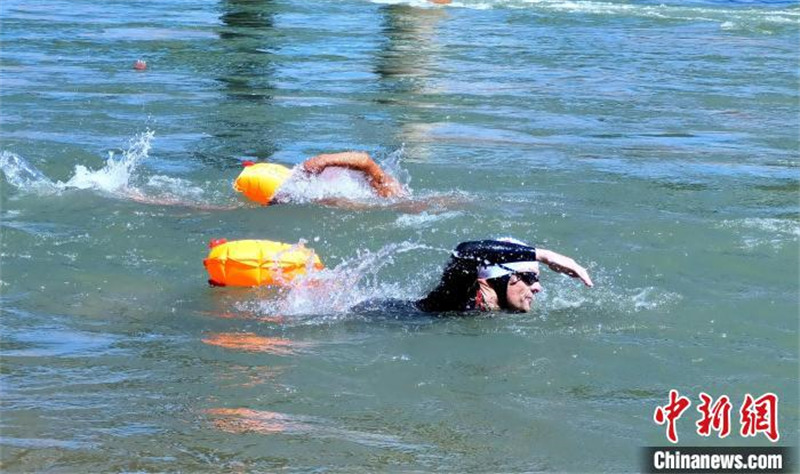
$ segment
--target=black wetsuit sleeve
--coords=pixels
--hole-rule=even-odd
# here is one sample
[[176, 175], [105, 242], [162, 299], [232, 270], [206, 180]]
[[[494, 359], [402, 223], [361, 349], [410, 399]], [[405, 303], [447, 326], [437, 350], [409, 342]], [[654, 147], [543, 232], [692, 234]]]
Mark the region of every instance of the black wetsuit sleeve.
[[535, 261], [536, 255], [535, 248], [510, 242], [491, 240], [463, 242], [454, 250], [451, 257], [446, 266], [439, 283], [427, 296], [417, 301], [416, 306], [423, 311], [431, 312], [462, 311], [474, 308], [477, 285], [478, 268], [483, 265], [521, 261]]

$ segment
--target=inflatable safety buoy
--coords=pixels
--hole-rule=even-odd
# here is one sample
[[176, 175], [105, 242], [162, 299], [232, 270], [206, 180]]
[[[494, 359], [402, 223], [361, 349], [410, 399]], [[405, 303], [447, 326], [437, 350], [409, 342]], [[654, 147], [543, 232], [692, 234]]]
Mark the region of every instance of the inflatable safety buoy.
[[234, 182], [233, 187], [236, 191], [240, 192], [250, 199], [264, 205], [269, 204], [282, 183], [288, 179], [291, 173], [290, 169], [282, 165], [271, 163], [255, 163], [248, 161], [243, 162], [244, 168]]
[[211, 250], [204, 263], [209, 275], [209, 283], [216, 286], [257, 286], [266, 285], [285, 286], [297, 277], [305, 274], [310, 271], [321, 270], [324, 266], [314, 251], [303, 246], [265, 240], [244, 240], [227, 242], [224, 238], [210, 241]]

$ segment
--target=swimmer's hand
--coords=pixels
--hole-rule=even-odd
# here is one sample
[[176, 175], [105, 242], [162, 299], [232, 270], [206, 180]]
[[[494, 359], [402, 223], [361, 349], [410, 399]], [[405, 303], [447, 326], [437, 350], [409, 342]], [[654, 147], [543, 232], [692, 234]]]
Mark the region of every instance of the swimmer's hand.
[[590, 278], [586, 269], [578, 264], [571, 258], [546, 249], [536, 248], [536, 260], [545, 264], [552, 270], [569, 276], [573, 278], [578, 278], [588, 287], [593, 287], [593, 283]]
[[321, 154], [308, 159], [302, 165], [304, 172], [317, 175], [329, 167], [341, 167], [361, 172], [365, 174], [373, 190], [381, 197], [387, 198], [405, 195], [405, 191], [398, 181], [382, 170], [378, 164], [365, 152], [342, 152], [330, 154]]

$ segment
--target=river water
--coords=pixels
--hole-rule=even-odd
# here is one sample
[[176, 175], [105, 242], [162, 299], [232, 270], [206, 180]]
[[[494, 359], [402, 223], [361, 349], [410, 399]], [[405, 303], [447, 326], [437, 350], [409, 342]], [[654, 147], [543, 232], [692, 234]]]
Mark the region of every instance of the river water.
[[[1, 334], [2, 413], [0, 445], [3, 471], [93, 472], [98, 471], [638, 471], [640, 447], [669, 444], [652, 414], [674, 388], [693, 402], [677, 425], [681, 445], [774, 445], [763, 434], [741, 437], [738, 411], [745, 395], [778, 394], [779, 446], [798, 444], [799, 72], [800, 8], [796, 2], [553, 0], [465, 0], [438, 7], [422, 1], [166, 1], [6, 0], [0, 3]], [[368, 298], [419, 298], [434, 285], [451, 249], [462, 240], [510, 236], [569, 255], [588, 267], [596, 286], [590, 290], [559, 274], [543, 271], [543, 290], [532, 313], [435, 319], [386, 309], [355, 312], [349, 308]], [[292, 166], [315, 154], [351, 149], [368, 151], [403, 181], [413, 196], [404, 202], [380, 203], [351, 180], [293, 190], [290, 204], [263, 208], [245, 201], [230, 188], [243, 160], [272, 161]], [[295, 291], [208, 287], [202, 262], [211, 238], [305, 241], [326, 263], [322, 285]], [[696, 434], [700, 393], [732, 399], [732, 434], [724, 439]], [[328, 194], [356, 197], [359, 208], [319, 206], [313, 198]], [[133, 70], [136, 59], [147, 61], [146, 71]]]

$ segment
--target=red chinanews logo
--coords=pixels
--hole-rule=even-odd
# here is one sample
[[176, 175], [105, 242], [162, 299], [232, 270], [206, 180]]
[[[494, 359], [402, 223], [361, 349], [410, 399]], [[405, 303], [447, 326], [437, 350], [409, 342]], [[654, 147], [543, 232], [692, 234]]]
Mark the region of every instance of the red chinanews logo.
[[[772, 442], [777, 442], [780, 437], [778, 429], [778, 396], [772, 393], [767, 393], [756, 399], [749, 394], [745, 395], [743, 402], [739, 411], [741, 428], [739, 433], [743, 437], [753, 437], [762, 432]], [[708, 394], [701, 392], [699, 396], [701, 403], [696, 407], [701, 417], [696, 423], [698, 435], [708, 437], [713, 430], [720, 439], [727, 437], [731, 431], [731, 416], [732, 404], [728, 396], [724, 395], [715, 400]], [[669, 394], [669, 402], [665, 405], [656, 407], [653, 418], [657, 425], [666, 425], [666, 437], [672, 443], [678, 443], [677, 422], [691, 405], [690, 399], [680, 395], [678, 391], [673, 389]]]

